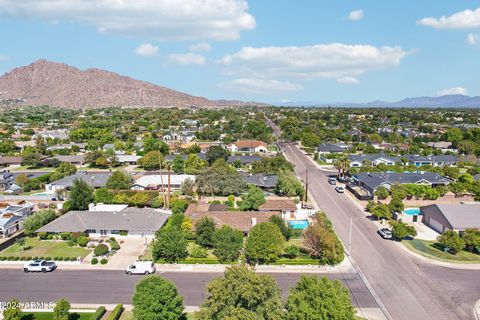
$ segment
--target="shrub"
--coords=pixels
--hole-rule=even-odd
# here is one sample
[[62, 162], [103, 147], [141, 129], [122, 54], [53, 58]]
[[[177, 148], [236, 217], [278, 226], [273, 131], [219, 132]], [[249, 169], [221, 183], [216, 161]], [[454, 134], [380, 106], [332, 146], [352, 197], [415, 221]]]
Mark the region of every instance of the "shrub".
[[69, 240], [68, 242], [67, 240], [67, 246], [72, 247], [76, 245], [76, 244], [73, 240]]
[[38, 260], [38, 256], [35, 256], [31, 259], [34, 260]]
[[81, 236], [85, 236], [85, 234], [81, 232], [72, 232], [70, 235], [71, 240], [74, 240], [72, 241], [77, 242], [78, 238], [83, 237]]
[[451, 253], [454, 254], [458, 253], [460, 251], [465, 247], [465, 243], [463, 239], [461, 238], [457, 232], [450, 230], [446, 230], [442, 235], [438, 236], [437, 240], [440, 244], [441, 245]]
[[53, 240], [54, 239], [54, 235], [52, 234], [48, 234], [47, 236], [47, 240]]
[[119, 232], [119, 235], [122, 236], [127, 236], [128, 235], [128, 231], [123, 230]]
[[37, 234], [39, 239], [42, 240], [46, 240], [48, 235], [46, 232], [40, 232]]
[[106, 312], [106, 308], [104, 306], [99, 306], [95, 312], [91, 317], [92, 320], [101, 320], [103, 316]]
[[73, 257], [71, 257], [70, 260], [71, 261], [73, 262], [77, 260], [77, 258]]
[[86, 247], [90, 240], [89, 237], [86, 236], [82, 236], [77, 239], [77, 244], [81, 247]]
[[104, 258], [103, 257], [100, 261], [101, 264], [104, 265], [108, 263], [108, 259]]
[[122, 314], [124, 309], [122, 304], [118, 304], [112, 311], [107, 320], [116, 320], [120, 319], [121, 314]]
[[96, 258], [92, 258], [91, 260], [91, 264], [94, 265], [98, 264], [98, 259]]
[[68, 241], [66, 240], [71, 240], [71, 234], [68, 232], [63, 232], [59, 234], [61, 235], [60, 236], [61, 240]]
[[14, 257], [12, 256], [10, 256], [6, 259], [9, 261], [13, 261], [14, 259]]
[[46, 260], [51, 260], [53, 259], [49, 256], [47, 256], [43, 259]]
[[289, 245], [285, 250], [283, 255], [288, 258], [293, 259], [297, 257], [300, 253], [300, 249], [298, 246], [294, 245]]
[[103, 244], [99, 244], [95, 247], [94, 251], [94, 255], [97, 256], [102, 256], [108, 253], [109, 250], [107, 245]]
[[120, 248], [120, 244], [119, 246], [118, 242], [114, 241], [112, 242], [110, 242], [110, 246], [111, 250], [113, 250], [118, 251]]
[[193, 258], [205, 258], [208, 256], [208, 252], [207, 249], [201, 247], [197, 245], [194, 245], [192, 249], [190, 255]]
[[17, 256], [13, 258], [15, 259], [13, 260], [17, 261], [21, 258]]

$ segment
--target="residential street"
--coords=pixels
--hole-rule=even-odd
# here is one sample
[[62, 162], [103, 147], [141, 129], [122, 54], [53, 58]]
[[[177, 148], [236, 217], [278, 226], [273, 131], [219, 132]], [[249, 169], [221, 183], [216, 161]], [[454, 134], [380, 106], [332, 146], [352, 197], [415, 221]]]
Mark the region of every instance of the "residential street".
[[336, 231], [344, 243], [348, 243], [350, 220], [353, 216], [351, 254], [394, 320], [456, 319], [473, 319], [473, 308], [475, 303], [480, 297], [480, 272], [473, 270], [459, 270], [430, 265], [423, 261], [418, 260], [402, 250], [395, 242], [381, 239], [377, 234], [375, 226], [346, 195], [337, 193], [332, 186], [327, 183], [327, 174], [318, 169], [294, 144], [285, 144], [281, 146], [290, 162], [294, 163], [297, 174], [303, 181], [308, 167], [309, 194], [332, 221]]
[[[119, 303], [130, 304], [135, 285], [143, 276], [128, 276], [122, 271], [82, 270], [57, 270], [51, 273], [23, 273], [19, 267], [15, 269], [2, 269], [0, 273], [0, 301], [7, 301], [14, 296], [22, 301], [27, 302], [41, 301], [46, 302], [55, 301], [61, 298], [66, 298], [73, 303], [80, 304], [114, 304]], [[163, 272], [158, 274], [174, 282], [184, 299], [184, 304], [188, 306], [198, 306], [204, 301], [206, 284], [213, 279], [222, 275], [221, 273], [192, 272]], [[333, 273], [327, 275], [331, 278], [340, 279], [350, 289], [353, 296], [352, 300], [355, 306], [363, 308], [377, 308], [378, 306], [357, 274], [349, 273]], [[301, 273], [272, 273], [282, 291], [284, 298], [288, 293], [288, 289], [296, 284]]]

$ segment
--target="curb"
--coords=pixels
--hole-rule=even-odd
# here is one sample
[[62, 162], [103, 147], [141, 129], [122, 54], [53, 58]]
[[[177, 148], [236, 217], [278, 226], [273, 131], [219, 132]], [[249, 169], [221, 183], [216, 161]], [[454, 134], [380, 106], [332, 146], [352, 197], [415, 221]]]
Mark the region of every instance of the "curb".
[[476, 320], [480, 320], [480, 300], [478, 300], [475, 304], [473, 309], [473, 313], [474, 317]]

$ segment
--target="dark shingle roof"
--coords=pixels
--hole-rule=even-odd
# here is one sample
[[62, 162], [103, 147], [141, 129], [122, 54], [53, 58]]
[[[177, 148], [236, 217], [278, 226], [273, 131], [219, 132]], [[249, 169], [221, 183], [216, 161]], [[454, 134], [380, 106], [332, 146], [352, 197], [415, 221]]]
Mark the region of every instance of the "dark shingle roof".
[[333, 152], [331, 153], [339, 152], [343, 152], [344, 150], [344, 149], [334, 144], [328, 143], [322, 143], [324, 144], [320, 144], [317, 148], [317, 151], [322, 152]]
[[90, 187], [94, 187], [96, 188], [105, 186], [108, 179], [112, 174], [111, 172], [86, 172], [82, 173], [76, 172], [78, 173], [63, 178], [56, 181], [52, 182], [53, 185], [57, 185], [62, 186], [67, 188], [72, 186], [75, 179], [80, 179], [86, 182]]
[[247, 175], [243, 176], [243, 179], [245, 183], [254, 185], [260, 187], [272, 188], [276, 186], [278, 182], [278, 176], [274, 175], [267, 175], [257, 174], [253, 174], [251, 175]]
[[256, 161], [260, 161], [262, 159], [260, 156], [252, 155], [241, 155], [237, 156], [230, 156], [227, 161], [230, 164], [235, 163], [233, 162], [239, 161], [243, 164], [250, 164]]
[[450, 180], [436, 173], [426, 172], [415, 172], [411, 173], [409, 172], [407, 173], [360, 173], [355, 175], [354, 178], [359, 181], [368, 186], [374, 189], [382, 184], [386, 183], [392, 185], [396, 183], [403, 184], [413, 184], [422, 182], [436, 184], [449, 184]]

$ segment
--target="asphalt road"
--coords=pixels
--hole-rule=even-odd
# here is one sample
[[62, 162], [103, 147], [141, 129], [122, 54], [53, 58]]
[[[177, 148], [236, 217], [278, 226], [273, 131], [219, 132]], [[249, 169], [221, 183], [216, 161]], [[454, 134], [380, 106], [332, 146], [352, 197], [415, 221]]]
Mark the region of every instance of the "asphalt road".
[[[24, 273], [19, 269], [0, 269], [0, 302], [7, 301], [13, 297], [17, 298], [23, 302], [52, 302], [64, 297], [73, 303], [84, 304], [115, 304], [119, 303], [130, 304], [135, 285], [143, 276], [129, 276], [121, 271], [83, 270], [57, 270], [51, 273]], [[174, 282], [184, 299], [184, 304], [188, 306], [199, 306], [205, 298], [205, 289], [208, 282], [222, 275], [221, 273], [183, 272], [163, 272], [158, 274]], [[335, 273], [327, 275], [331, 278], [339, 279], [350, 289], [352, 300], [356, 306], [364, 308], [374, 308], [379, 307], [358, 275], [350, 273], [346, 274]], [[288, 289], [295, 285], [301, 274], [297, 273], [271, 273], [281, 290], [284, 298], [288, 295]]]
[[337, 233], [344, 243], [348, 243], [350, 220], [353, 216], [351, 254], [394, 320], [457, 319], [473, 319], [473, 306], [480, 297], [480, 271], [470, 270], [458, 270], [434, 266], [412, 256], [405, 252], [394, 242], [382, 239], [377, 235], [375, 226], [346, 195], [337, 193], [332, 186], [327, 183], [327, 174], [319, 169], [294, 144], [284, 144], [282, 147], [287, 157], [295, 166], [296, 174], [304, 180], [305, 174], [308, 167], [309, 194], [326, 213], [331, 220]]

